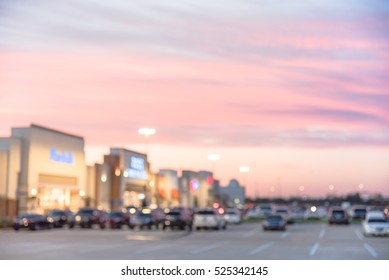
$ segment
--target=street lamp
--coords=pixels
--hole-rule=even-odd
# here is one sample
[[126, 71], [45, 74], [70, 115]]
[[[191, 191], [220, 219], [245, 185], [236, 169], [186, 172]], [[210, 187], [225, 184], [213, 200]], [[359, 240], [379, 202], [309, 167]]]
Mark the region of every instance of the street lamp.
[[[146, 151], [145, 152], [147, 159], [148, 162], [150, 162], [150, 158], [148, 154], [148, 148], [149, 136], [153, 135], [156, 133], [156, 129], [152, 128], [140, 128], [138, 131], [139, 134], [144, 136], [145, 138], [146, 143], [144, 144], [146, 145], [145, 149]], [[146, 206], [146, 195], [148, 192], [148, 185], [150, 182], [150, 176], [151, 174], [150, 165], [148, 165], [148, 174], [147, 178], [145, 182], [144, 189], [144, 194], [139, 194], [140, 196], [144, 195], [143, 199], [139, 197], [139, 198], [142, 202], [142, 206]]]
[[239, 167], [239, 171], [242, 173], [248, 173], [250, 170], [250, 168], [245, 166], [241, 166], [243, 167]]
[[208, 156], [208, 160], [215, 161], [220, 160], [220, 155], [218, 154], [209, 154]]
[[156, 133], [156, 129], [152, 128], [140, 128], [138, 131], [138, 132], [140, 135], [144, 135], [146, 139], [146, 155], [148, 152], [148, 139], [150, 135], [154, 135]]
[[270, 194], [271, 198], [274, 198], [275, 190], [276, 190], [275, 187], [271, 186], [273, 187], [270, 187], [269, 191], [270, 189]]
[[239, 172], [243, 174], [243, 186], [246, 187], [246, 172], [247, 174], [250, 170], [250, 168], [246, 166], [242, 166], [240, 167], [239, 168]]
[[219, 160], [220, 160], [220, 155], [218, 154], [209, 154], [207, 158], [208, 158], [208, 160], [212, 161], [212, 173], [214, 177], [215, 167], [215, 162]]

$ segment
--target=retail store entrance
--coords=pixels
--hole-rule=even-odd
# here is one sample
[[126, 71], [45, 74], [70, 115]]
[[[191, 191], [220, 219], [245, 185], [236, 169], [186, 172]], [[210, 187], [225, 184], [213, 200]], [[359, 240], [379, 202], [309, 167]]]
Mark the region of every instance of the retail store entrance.
[[37, 194], [35, 200], [31, 202], [32, 204], [32, 208], [36, 208], [41, 212], [46, 213], [53, 209], [70, 209], [76, 211], [82, 204], [83, 197], [80, 195], [80, 191], [77, 185], [77, 178], [75, 177], [60, 176], [43, 174], [39, 174], [39, 179], [38, 188], [36, 192]]

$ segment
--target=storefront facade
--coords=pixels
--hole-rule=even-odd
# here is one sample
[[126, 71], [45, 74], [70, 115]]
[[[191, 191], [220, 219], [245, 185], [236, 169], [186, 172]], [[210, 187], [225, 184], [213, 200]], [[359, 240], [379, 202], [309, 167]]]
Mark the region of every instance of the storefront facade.
[[[12, 128], [12, 134], [8, 141], [13, 142], [13, 145], [9, 145], [8, 154], [9, 159], [14, 158], [13, 163], [7, 164], [6, 171], [8, 179], [7, 187], [8, 197], [14, 195], [17, 201], [17, 213], [28, 212], [46, 213], [52, 209], [70, 209], [75, 211], [80, 207], [84, 205], [84, 198], [86, 194], [86, 170], [84, 148], [84, 139], [81, 137], [40, 126], [34, 124], [28, 127]], [[19, 164], [14, 163], [19, 156]]]
[[213, 176], [212, 172], [206, 171], [202, 171], [196, 172], [188, 170], [184, 170], [180, 179], [180, 202], [182, 206], [189, 207], [207, 207], [211, 206], [214, 201], [214, 198], [212, 190], [213, 182]]
[[149, 164], [147, 160], [147, 155], [133, 151], [121, 148], [110, 148], [110, 154], [104, 156], [104, 163], [96, 166], [96, 183], [95, 188], [96, 206], [100, 208], [114, 210], [119, 209], [124, 206], [135, 206], [139, 207], [145, 205], [150, 205], [152, 198], [151, 196], [150, 183]]
[[159, 204], [160, 207], [172, 207], [180, 205], [180, 197], [179, 182], [178, 173], [176, 170], [166, 169], [160, 169], [158, 175], [158, 180], [157, 184], [158, 188]]

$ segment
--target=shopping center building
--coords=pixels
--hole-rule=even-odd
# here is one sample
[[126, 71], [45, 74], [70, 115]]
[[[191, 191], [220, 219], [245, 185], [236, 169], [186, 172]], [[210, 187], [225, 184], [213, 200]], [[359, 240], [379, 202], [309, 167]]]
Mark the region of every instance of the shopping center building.
[[89, 172], [93, 173], [94, 181], [94, 185], [90, 187], [94, 192], [92, 199], [92, 205], [99, 208], [115, 210], [119, 209], [123, 206], [135, 206], [139, 207], [145, 205], [149, 205], [152, 200], [152, 195], [150, 187], [153, 183], [150, 179], [149, 168], [149, 164], [147, 160], [147, 155], [134, 151], [121, 148], [111, 148], [109, 154], [104, 156], [104, 162], [101, 164], [96, 164]]
[[87, 169], [85, 164], [84, 141], [82, 137], [37, 125], [32, 124], [28, 127], [12, 128], [11, 137], [0, 138], [0, 201], [2, 206], [0, 210], [0, 216], [12, 216], [17, 213], [30, 212], [47, 213], [50, 209], [57, 208], [76, 210], [84, 204], [84, 197], [88, 195], [87, 191]]
[[206, 171], [197, 172], [185, 170], [179, 176], [178, 171], [169, 169], [162, 169], [156, 174], [151, 173], [147, 154], [141, 153], [123, 148], [110, 148], [109, 154], [104, 155], [104, 161], [88, 167], [85, 162], [84, 141], [82, 137], [34, 124], [27, 127], [11, 128], [11, 136], [0, 139], [0, 216], [12, 216], [26, 212], [46, 213], [53, 209], [69, 209], [76, 212], [80, 207], [87, 206], [108, 210], [118, 210], [128, 206], [144, 206], [167, 207], [175, 206], [198, 207], [210, 206], [215, 200], [213, 173]]

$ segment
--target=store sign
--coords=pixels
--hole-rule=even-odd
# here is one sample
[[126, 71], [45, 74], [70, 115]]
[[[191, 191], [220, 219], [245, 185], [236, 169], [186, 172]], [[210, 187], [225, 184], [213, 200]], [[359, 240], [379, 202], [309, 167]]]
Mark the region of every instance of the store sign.
[[56, 162], [59, 162], [68, 164], [72, 164], [74, 163], [74, 159], [73, 154], [71, 151], [59, 151], [55, 148], [51, 148], [50, 153], [50, 160], [52, 160]]
[[129, 178], [140, 179], [147, 179], [147, 173], [145, 169], [145, 159], [133, 156], [130, 159], [130, 168], [127, 169], [127, 173]]
[[196, 191], [200, 189], [200, 182], [198, 180], [194, 179], [193, 178], [190, 182], [190, 187], [192, 191]]
[[140, 170], [144, 170], [145, 164], [145, 160], [142, 158], [136, 157], [134, 156], [130, 158], [130, 167], [131, 169]]

